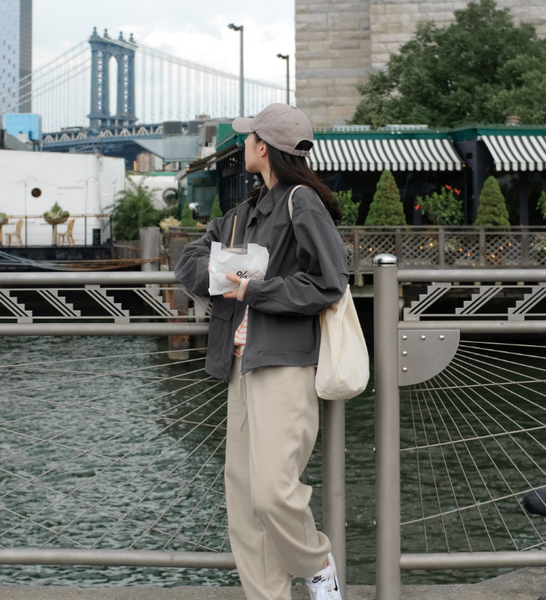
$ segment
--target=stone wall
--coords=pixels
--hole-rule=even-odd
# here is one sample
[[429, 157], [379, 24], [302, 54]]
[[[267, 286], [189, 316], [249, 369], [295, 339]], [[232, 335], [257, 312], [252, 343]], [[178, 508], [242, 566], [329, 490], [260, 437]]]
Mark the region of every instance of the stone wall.
[[359, 97], [356, 85], [365, 82], [371, 66], [371, 55], [369, 23], [370, 12], [369, 2], [361, 1], [348, 2], [316, 0], [296, 0], [296, 103], [311, 119], [315, 128], [327, 127], [335, 123], [343, 123], [352, 116]]
[[[315, 128], [323, 128], [338, 124], [343, 124], [352, 116], [360, 98], [356, 86], [366, 82], [370, 71], [384, 67], [389, 55], [410, 39], [418, 22], [432, 18], [442, 27], [453, 21], [453, 11], [466, 7], [467, 2], [463, 0], [365, 0], [350, 2], [339, 0], [295, 0], [296, 50], [296, 103], [310, 118]], [[497, 0], [498, 6], [510, 8], [517, 22], [524, 21], [534, 24], [540, 36], [546, 37], [546, 0]]]

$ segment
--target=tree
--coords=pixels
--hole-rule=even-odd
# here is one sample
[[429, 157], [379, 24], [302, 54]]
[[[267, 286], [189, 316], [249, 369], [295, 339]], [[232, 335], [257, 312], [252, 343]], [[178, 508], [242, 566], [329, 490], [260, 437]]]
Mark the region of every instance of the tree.
[[419, 24], [412, 40], [400, 47], [399, 53], [390, 55], [386, 70], [371, 74], [368, 83], [358, 88], [363, 97], [351, 122], [370, 124], [375, 128], [389, 124], [402, 123], [426, 124], [436, 127], [450, 127], [463, 123], [504, 123], [508, 115], [519, 115], [526, 124], [544, 123], [546, 116], [546, 106], [543, 100], [546, 89], [546, 41], [539, 39], [533, 26], [526, 23], [515, 25], [507, 9], [498, 9], [495, 0], [481, 0], [469, 3], [465, 9], [455, 11], [455, 22], [447, 27], [439, 27], [432, 21]]
[[188, 202], [186, 202], [182, 211], [181, 216], [180, 227], [194, 227], [198, 224], [193, 217], [193, 213], [190, 207]]
[[406, 220], [401, 200], [399, 191], [392, 173], [388, 170], [384, 170], [377, 185], [377, 189], [370, 207], [365, 223], [366, 226], [406, 226]]
[[[434, 193], [431, 195], [417, 198], [418, 205], [425, 216], [434, 224], [440, 226], [453, 226], [458, 225], [463, 221], [464, 215], [462, 209], [462, 200], [460, 197], [460, 191], [458, 190], [453, 190], [451, 186], [443, 186], [440, 194]], [[457, 194], [456, 198], [453, 191]]]
[[501, 192], [499, 184], [495, 177], [491, 176], [485, 182], [480, 197], [480, 203], [476, 220], [474, 224], [481, 227], [494, 226], [503, 226], [510, 227], [509, 217], [504, 197]]
[[146, 178], [143, 178], [136, 187], [133, 183], [128, 183], [127, 188], [119, 192], [115, 203], [107, 208], [112, 210], [111, 216], [113, 224], [114, 234], [115, 238], [119, 240], [133, 240], [139, 238], [139, 229], [142, 227], [149, 227], [158, 226], [159, 222], [164, 216], [168, 216], [169, 211], [162, 211], [155, 209], [152, 201], [153, 195], [157, 190], [157, 188], [150, 188], [146, 183]]
[[356, 224], [359, 209], [361, 202], [355, 203], [352, 199], [352, 190], [333, 192], [334, 197], [338, 203], [342, 213], [342, 217], [339, 223], [342, 226], [352, 226]]
[[222, 217], [223, 213], [220, 206], [219, 196], [215, 194], [214, 200], [212, 206], [210, 217], [210, 221], [211, 221], [215, 218]]

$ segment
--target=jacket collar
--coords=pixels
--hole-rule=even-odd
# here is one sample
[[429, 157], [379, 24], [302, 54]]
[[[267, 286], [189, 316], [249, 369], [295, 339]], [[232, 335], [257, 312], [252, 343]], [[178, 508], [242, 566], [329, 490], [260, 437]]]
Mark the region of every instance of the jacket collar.
[[264, 185], [261, 190], [260, 194], [257, 201], [256, 209], [264, 215], [267, 215], [271, 213], [275, 206], [284, 196], [291, 185], [283, 182], [279, 182], [270, 190]]

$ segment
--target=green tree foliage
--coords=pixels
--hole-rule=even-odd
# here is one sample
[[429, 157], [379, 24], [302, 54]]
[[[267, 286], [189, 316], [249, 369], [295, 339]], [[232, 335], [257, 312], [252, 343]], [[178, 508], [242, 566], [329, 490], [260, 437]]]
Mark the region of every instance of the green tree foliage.
[[356, 203], [352, 200], [352, 190], [333, 192], [334, 197], [338, 203], [342, 212], [342, 217], [338, 225], [347, 226], [351, 226], [355, 225], [358, 217], [360, 202]]
[[462, 207], [462, 201], [459, 190], [455, 190], [456, 194], [455, 196], [454, 191], [450, 186], [443, 186], [440, 194], [436, 193], [424, 197], [418, 197], [417, 201], [423, 213], [434, 225], [443, 226], [455, 226], [461, 224], [464, 218]]
[[401, 47], [398, 54], [390, 55], [386, 70], [371, 74], [368, 84], [358, 87], [363, 97], [352, 119], [353, 123], [371, 124], [374, 128], [397, 123], [427, 124], [431, 126], [450, 127], [463, 123], [504, 123], [507, 116], [518, 114], [526, 124], [543, 124], [546, 119], [546, 41], [539, 39], [533, 26], [525, 23], [515, 26], [508, 9], [498, 10], [495, 0], [482, 0], [469, 3], [466, 9], [455, 11], [455, 23], [445, 27], [439, 27], [432, 21], [420, 23], [412, 40]]
[[153, 194], [158, 190], [147, 185], [144, 177], [137, 186], [131, 183], [123, 190], [117, 194], [115, 203], [107, 208], [112, 210], [111, 214], [112, 218], [114, 235], [117, 240], [133, 240], [139, 238], [139, 228], [144, 227], [150, 227], [157, 226], [162, 219], [173, 214], [173, 209], [157, 210], [152, 203]]
[[215, 218], [222, 217], [223, 213], [220, 206], [219, 196], [215, 194], [215, 196], [212, 206], [210, 217], [210, 221], [211, 221]]
[[388, 170], [384, 170], [378, 183], [376, 191], [365, 222], [365, 226], [406, 226], [406, 220], [401, 200], [399, 191], [392, 173]]
[[[542, 190], [542, 192], [537, 203], [537, 207], [542, 216], [542, 217], [546, 222], [546, 192]], [[1, 216], [0, 214], [0, 218], [1, 220]]]
[[474, 224], [481, 227], [494, 226], [503, 226], [510, 227], [509, 217], [504, 197], [502, 194], [498, 181], [493, 176], [489, 176], [485, 183], [480, 196], [480, 203], [476, 220]]
[[181, 215], [181, 219], [180, 226], [183, 227], [195, 227], [197, 224], [196, 220], [193, 217], [193, 213], [188, 203], [186, 202], [182, 211]]

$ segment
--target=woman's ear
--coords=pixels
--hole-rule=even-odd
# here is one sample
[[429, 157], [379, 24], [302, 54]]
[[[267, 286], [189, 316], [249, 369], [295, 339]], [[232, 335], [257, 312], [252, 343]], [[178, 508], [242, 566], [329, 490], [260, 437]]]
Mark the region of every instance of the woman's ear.
[[258, 151], [260, 157], [263, 158], [267, 156], [268, 154], [267, 147], [264, 141], [263, 140], [259, 142]]

